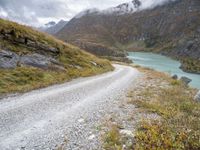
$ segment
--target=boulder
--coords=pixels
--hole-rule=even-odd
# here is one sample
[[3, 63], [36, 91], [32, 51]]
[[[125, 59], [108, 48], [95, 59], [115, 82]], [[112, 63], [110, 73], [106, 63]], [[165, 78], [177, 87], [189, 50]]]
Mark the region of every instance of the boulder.
[[200, 91], [199, 91], [194, 98], [196, 101], [200, 102]]
[[181, 80], [184, 84], [188, 85], [192, 80], [190, 78], [186, 77], [181, 77], [180, 82]]
[[96, 62], [90, 61], [90, 62], [93, 66], [97, 66], [97, 63]]
[[120, 134], [127, 137], [134, 138], [134, 135], [132, 131], [128, 130], [123, 129], [125, 130], [120, 130]]
[[178, 76], [176, 74], [172, 76], [172, 79], [177, 80], [178, 78]]
[[49, 47], [48, 45], [40, 43], [37, 43], [38, 49], [44, 50], [44, 51], [53, 53], [58, 54], [59, 52], [59, 50], [58, 49], [53, 47]]
[[19, 56], [15, 53], [7, 50], [8, 51], [3, 50], [1, 51], [0, 52], [0, 68], [3, 69], [13, 69], [17, 67], [17, 64], [19, 60]]

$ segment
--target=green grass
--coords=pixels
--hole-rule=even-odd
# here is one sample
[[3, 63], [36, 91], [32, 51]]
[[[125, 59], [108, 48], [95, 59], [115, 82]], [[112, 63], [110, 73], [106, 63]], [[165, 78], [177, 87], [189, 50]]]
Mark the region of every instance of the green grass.
[[[104, 59], [97, 58], [97, 57], [84, 51], [79, 48], [56, 39], [49, 35], [36, 31], [29, 27], [17, 24], [17, 23], [4, 20], [0, 18], [0, 35], [4, 35], [6, 33], [11, 33], [13, 39], [22, 38], [27, 38], [33, 41], [41, 43], [58, 49], [59, 53], [55, 55], [48, 54], [44, 51], [40, 53], [47, 55], [50, 55], [56, 59], [65, 67], [66, 71], [59, 71], [61, 72], [50, 70], [42, 70], [37, 68], [25, 67], [18, 66], [17, 68], [13, 69], [0, 69], [0, 95], [9, 93], [18, 92], [24, 92], [58, 83], [62, 83], [78, 77], [84, 77], [98, 74], [113, 70], [113, 68], [110, 63], [110, 62]], [[40, 52], [40, 49], [36, 49], [29, 47], [25, 44], [17, 43], [7, 39], [0, 39], [0, 48], [3, 49], [12, 51], [20, 55], [24, 55], [28, 53], [33, 53]], [[94, 65], [93, 63], [94, 62], [98, 65]]]

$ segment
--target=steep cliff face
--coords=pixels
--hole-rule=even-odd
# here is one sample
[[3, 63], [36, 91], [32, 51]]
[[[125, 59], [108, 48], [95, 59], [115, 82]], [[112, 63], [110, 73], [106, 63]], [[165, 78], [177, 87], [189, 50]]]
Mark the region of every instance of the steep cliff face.
[[61, 39], [75, 44], [77, 40], [83, 43], [90, 42], [90, 43], [101, 44], [119, 51], [121, 50], [138, 51], [140, 50], [145, 51], [152, 51], [175, 57], [176, 58], [182, 60], [183, 64], [182, 68], [188, 71], [195, 72], [200, 72], [200, 49], [200, 0], [177, 0], [175, 1], [168, 1], [167, 3], [149, 8], [141, 9], [140, 6], [142, 6], [141, 2], [136, 3], [135, 8], [130, 9], [128, 4], [120, 5], [113, 10], [121, 8], [126, 8], [127, 11], [121, 13], [114, 11], [111, 13], [105, 13], [105, 11], [87, 13], [78, 18], [74, 18], [56, 35]]

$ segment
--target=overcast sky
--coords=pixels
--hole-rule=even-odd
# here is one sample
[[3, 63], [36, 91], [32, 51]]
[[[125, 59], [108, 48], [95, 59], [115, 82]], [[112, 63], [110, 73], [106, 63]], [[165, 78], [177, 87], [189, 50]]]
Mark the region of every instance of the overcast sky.
[[70, 19], [79, 12], [89, 8], [96, 8], [103, 9], [121, 4], [121, 3], [131, 1], [129, 0], [0, 0], [0, 17], [6, 18], [19, 22], [35, 26], [41, 25], [47, 23], [47, 22], [52, 20], [57, 21], [61, 19], [69, 20]]
[[[91, 8], [105, 9], [111, 7], [117, 6], [117, 5], [122, 3], [132, 1], [130, 0], [0, 0], [0, 17], [5, 18], [22, 23], [34, 26], [40, 26], [50, 21], [59, 21], [60, 19], [69, 20], [78, 13], [86, 9]], [[143, 0], [141, 1], [147, 2], [148, 5], [153, 2], [153, 3], [161, 1], [167, 1], [165, 0]]]

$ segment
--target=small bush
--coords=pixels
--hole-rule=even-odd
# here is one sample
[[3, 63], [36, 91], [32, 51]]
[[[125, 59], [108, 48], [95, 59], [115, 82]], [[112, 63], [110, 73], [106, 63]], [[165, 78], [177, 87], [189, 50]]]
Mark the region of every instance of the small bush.
[[104, 149], [107, 150], [122, 150], [122, 144], [120, 135], [119, 130], [117, 127], [118, 126], [113, 126], [104, 139], [105, 139], [104, 141], [105, 145], [104, 143]]

